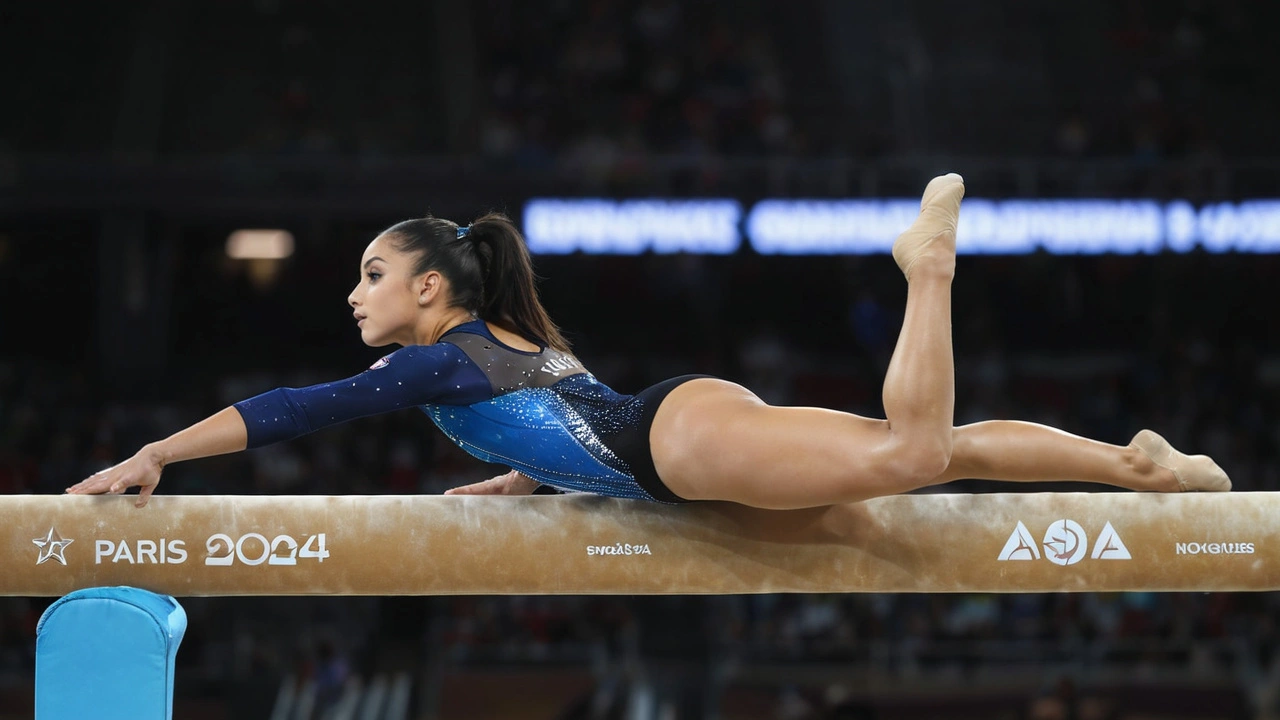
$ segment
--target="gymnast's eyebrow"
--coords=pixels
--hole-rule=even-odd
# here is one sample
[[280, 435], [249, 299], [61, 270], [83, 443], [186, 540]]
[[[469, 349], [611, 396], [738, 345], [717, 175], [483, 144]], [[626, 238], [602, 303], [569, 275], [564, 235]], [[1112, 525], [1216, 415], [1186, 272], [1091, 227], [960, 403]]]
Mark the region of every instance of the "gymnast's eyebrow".
[[374, 256], [365, 261], [362, 267], [366, 268], [375, 261], [381, 261], [386, 262], [384, 259], [378, 256]]

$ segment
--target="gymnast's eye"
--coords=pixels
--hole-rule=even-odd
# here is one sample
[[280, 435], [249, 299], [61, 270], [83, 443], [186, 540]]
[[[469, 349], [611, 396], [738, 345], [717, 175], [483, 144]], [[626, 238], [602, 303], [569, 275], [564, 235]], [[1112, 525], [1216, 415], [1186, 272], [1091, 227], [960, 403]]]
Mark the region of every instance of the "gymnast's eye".
[[369, 279], [370, 283], [376, 282], [382, 275], [381, 273], [371, 271], [366, 274]]

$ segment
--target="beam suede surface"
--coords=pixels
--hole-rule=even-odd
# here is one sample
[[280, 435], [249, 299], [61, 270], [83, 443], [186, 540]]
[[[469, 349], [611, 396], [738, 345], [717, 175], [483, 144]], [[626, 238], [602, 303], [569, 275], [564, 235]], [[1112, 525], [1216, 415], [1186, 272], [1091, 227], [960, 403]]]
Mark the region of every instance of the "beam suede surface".
[[546, 497], [392, 496], [154, 496], [146, 508], [134, 508], [134, 497], [0, 495], [0, 596], [57, 596], [89, 586], [128, 585], [175, 596], [262, 595], [645, 594], [719, 594], [853, 592], [1231, 591], [1280, 589], [1280, 493], [1158, 494], [1096, 493], [912, 494], [810, 510], [770, 511], [723, 503], [697, 503], [677, 507], [577, 494]]

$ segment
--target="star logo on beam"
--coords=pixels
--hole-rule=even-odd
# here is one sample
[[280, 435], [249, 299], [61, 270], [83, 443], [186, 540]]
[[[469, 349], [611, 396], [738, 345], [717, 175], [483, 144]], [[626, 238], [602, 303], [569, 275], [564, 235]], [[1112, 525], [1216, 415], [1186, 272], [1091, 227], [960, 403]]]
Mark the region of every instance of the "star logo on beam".
[[39, 556], [36, 562], [37, 565], [43, 564], [52, 558], [56, 560], [65, 566], [67, 563], [63, 554], [67, 545], [71, 544], [75, 540], [62, 538], [52, 526], [45, 537], [31, 540], [40, 550]]

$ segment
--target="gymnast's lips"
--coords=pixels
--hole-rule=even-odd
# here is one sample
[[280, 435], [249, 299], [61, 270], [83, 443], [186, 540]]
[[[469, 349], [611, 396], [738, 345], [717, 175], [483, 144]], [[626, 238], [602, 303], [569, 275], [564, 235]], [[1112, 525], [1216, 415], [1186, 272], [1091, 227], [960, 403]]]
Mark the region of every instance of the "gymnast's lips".
[[353, 317], [356, 319], [358, 328], [366, 318], [366, 316], [358, 313], [353, 313]]

